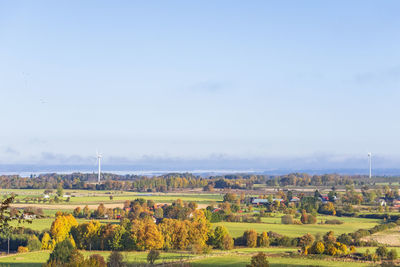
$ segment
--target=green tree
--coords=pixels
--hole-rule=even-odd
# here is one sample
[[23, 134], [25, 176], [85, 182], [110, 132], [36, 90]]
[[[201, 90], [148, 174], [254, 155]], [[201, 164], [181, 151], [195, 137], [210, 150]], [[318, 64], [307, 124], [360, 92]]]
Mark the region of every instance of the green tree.
[[[215, 248], [219, 249], [223, 249], [227, 250], [232, 248], [233, 247], [233, 240], [225, 226], [217, 226], [214, 231], [213, 244]], [[229, 241], [229, 239], [232, 240], [232, 242]]]
[[30, 252], [31, 251], [36, 251], [41, 249], [41, 245], [42, 245], [38, 238], [34, 235], [33, 235], [28, 238], [27, 246]]
[[62, 263], [60, 264], [68, 263], [71, 261], [72, 253], [76, 250], [69, 239], [66, 239], [61, 242], [57, 243], [53, 251], [50, 255], [48, 262], [49, 263], [53, 262], [56, 263]]
[[156, 250], [150, 250], [147, 256], [147, 262], [149, 262], [152, 266], [156, 260], [159, 259], [160, 255], [160, 252]]
[[10, 248], [9, 246], [10, 242], [10, 238], [13, 231], [15, 227], [11, 225], [12, 220], [13, 221], [17, 221], [18, 223], [25, 222], [31, 223], [32, 222], [28, 220], [24, 220], [23, 216], [18, 210], [10, 208], [10, 204], [14, 202], [15, 196], [14, 194], [0, 202], [0, 233], [1, 233], [7, 237], [8, 241], [8, 254]]
[[57, 189], [57, 195], [58, 197], [62, 197], [63, 195], [63, 189], [62, 184], [58, 184]]

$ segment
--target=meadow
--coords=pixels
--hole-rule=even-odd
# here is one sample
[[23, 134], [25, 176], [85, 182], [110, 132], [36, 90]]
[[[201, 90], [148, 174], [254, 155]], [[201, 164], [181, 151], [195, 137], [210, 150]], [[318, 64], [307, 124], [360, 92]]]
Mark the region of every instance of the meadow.
[[[213, 223], [214, 227], [221, 225], [225, 226], [233, 237], [237, 237], [242, 235], [245, 230], [253, 229], [260, 233], [264, 231], [271, 231], [291, 237], [298, 237], [307, 233], [314, 234], [312, 235], [320, 234], [322, 235], [329, 231], [334, 231], [335, 235], [337, 236], [341, 234], [353, 232], [361, 228], [368, 229], [373, 227], [380, 222], [375, 219], [353, 218], [344, 218], [336, 217], [334, 218], [345, 222], [339, 225], [321, 224], [286, 225], [281, 223], [280, 217], [269, 217], [267, 218], [262, 218], [262, 223], [225, 222]], [[318, 216], [318, 221], [332, 217], [330, 216]]]
[[[268, 257], [269, 266], [274, 267], [307, 266], [330, 266], [337, 267], [346, 265], [348, 263], [340, 261], [334, 261], [323, 259], [315, 259], [300, 257], [281, 257]], [[251, 259], [251, 255], [225, 255], [227, 256], [210, 257], [202, 259], [192, 261], [190, 266], [197, 267], [225, 266], [236, 267], [244, 267], [249, 263]], [[361, 263], [351, 262], [352, 266], [357, 267], [374, 266], [368, 263]]]
[[[270, 266], [335, 266], [343, 266], [344, 262], [340, 261], [333, 261], [328, 258], [320, 259], [316, 259], [296, 256], [288, 257], [288, 253], [295, 253], [298, 248], [289, 248], [274, 247], [270, 248], [243, 248], [235, 249], [229, 252], [215, 251], [208, 255], [195, 255], [187, 253], [162, 252], [161, 257], [156, 263], [176, 261], [189, 260], [192, 267], [225, 266], [243, 267], [250, 262], [251, 256], [258, 252], [263, 252], [267, 254]], [[49, 255], [49, 251], [39, 251], [0, 257], [0, 266], [20, 267], [24, 266], [33, 267], [38, 267], [48, 260]], [[147, 252], [122, 252], [125, 261], [132, 263], [142, 263], [146, 262]], [[88, 256], [92, 254], [101, 254], [106, 260], [110, 253], [105, 251], [80, 251], [84, 256]], [[351, 262], [352, 266], [359, 267], [372, 265], [368, 263], [359, 263]], [[368, 248], [357, 248], [357, 251], [364, 251]], [[371, 252], [377, 248], [369, 248]], [[286, 255], [286, 257], [281, 256]]]
[[[0, 257], [0, 266], [10, 266], [14, 267], [25, 266], [40, 266], [48, 260], [50, 253], [49, 251], [37, 251], [35, 252], [31, 252], [19, 254], [15, 254], [8, 256], [4, 256]], [[163, 252], [160, 257], [159, 262], [169, 262], [174, 261], [187, 260], [195, 256], [194, 255], [185, 253]], [[146, 262], [147, 252], [122, 252], [125, 261], [133, 263], [142, 263]], [[107, 251], [80, 251], [85, 257], [89, 256], [93, 254], [100, 254], [106, 261], [111, 252]]]

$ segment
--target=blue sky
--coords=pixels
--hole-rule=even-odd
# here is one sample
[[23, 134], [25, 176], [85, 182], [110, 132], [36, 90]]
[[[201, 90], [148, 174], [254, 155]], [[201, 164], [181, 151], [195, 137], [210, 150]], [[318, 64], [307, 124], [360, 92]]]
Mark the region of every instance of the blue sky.
[[0, 97], [1, 103], [0, 164], [29, 163], [89, 162], [98, 148], [104, 155], [104, 162], [126, 162], [142, 159], [252, 159], [263, 160], [265, 167], [280, 167], [295, 158], [300, 166], [314, 167], [347, 166], [350, 160], [356, 167], [365, 166], [367, 151], [373, 151], [382, 167], [397, 167], [399, 162], [400, 66], [400, 2], [394, 1], [116, 1], [0, 1]]

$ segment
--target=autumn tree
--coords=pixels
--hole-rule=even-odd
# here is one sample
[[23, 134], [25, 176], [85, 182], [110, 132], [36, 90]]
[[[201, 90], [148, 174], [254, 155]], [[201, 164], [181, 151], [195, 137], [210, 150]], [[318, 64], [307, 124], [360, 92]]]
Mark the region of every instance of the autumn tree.
[[315, 240], [314, 236], [308, 233], [306, 234], [301, 237], [300, 236], [299, 242], [299, 246], [304, 247], [302, 248], [309, 246], [314, 243], [314, 239]]
[[83, 216], [84, 214], [85, 218], [89, 218], [90, 216], [90, 210], [88, 206], [89, 205], [86, 205], [83, 210]]
[[81, 213], [82, 212], [80, 207], [76, 207], [73, 212], [74, 217], [80, 217]]
[[77, 226], [78, 224], [75, 218], [70, 214], [66, 215], [67, 214], [61, 214], [63, 215], [58, 215], [55, 220], [52, 224], [50, 230], [51, 235], [54, 240], [55, 244], [56, 244], [64, 240], [68, 237], [70, 236], [70, 232], [71, 228]]
[[268, 247], [269, 245], [269, 239], [268, 235], [265, 231], [263, 232], [262, 232], [258, 240], [258, 243], [259, 247]]
[[44, 250], [53, 249], [50, 235], [46, 232], [45, 232], [42, 238], [41, 245], [42, 243], [41, 249]]
[[189, 237], [188, 237], [191, 244], [196, 244], [201, 247], [205, 247], [207, 241], [210, 233], [211, 231], [211, 225], [210, 223], [205, 216], [203, 211], [201, 210], [195, 210], [192, 214], [193, 216], [189, 224], [190, 224], [188, 233]]
[[308, 222], [308, 213], [307, 215], [306, 210], [303, 209], [302, 212], [300, 221], [304, 224], [307, 224]]
[[[94, 249], [96, 242], [99, 237], [99, 232], [101, 225], [99, 221], [93, 220], [92, 221], [83, 223], [76, 226], [71, 229], [71, 233], [76, 243], [76, 246], [80, 249]], [[99, 250], [99, 246], [95, 247], [98, 248]]]
[[134, 240], [136, 240], [136, 247], [138, 250], [157, 249], [162, 249], [164, 241], [163, 237], [157, 228], [156, 224], [151, 220], [134, 220], [132, 224], [131, 234]]
[[162, 235], [164, 240], [164, 249], [186, 249], [190, 243], [189, 236], [189, 221], [184, 221], [172, 219], [165, 219], [157, 226]]
[[247, 247], [251, 247], [253, 248], [257, 246], [257, 233], [254, 229], [250, 229], [252, 230], [245, 231], [243, 235]]

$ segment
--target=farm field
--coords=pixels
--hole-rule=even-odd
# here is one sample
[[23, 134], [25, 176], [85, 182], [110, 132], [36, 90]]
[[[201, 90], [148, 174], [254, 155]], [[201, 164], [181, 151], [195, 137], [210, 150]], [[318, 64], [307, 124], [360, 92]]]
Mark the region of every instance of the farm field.
[[368, 241], [375, 241], [381, 244], [384, 244], [388, 246], [400, 246], [400, 227], [396, 227], [392, 229], [391, 229], [381, 232], [376, 233], [370, 236], [365, 237], [361, 240]]
[[[127, 200], [131, 200], [138, 198], [150, 199], [162, 203], [170, 203], [178, 199], [189, 202], [193, 201], [198, 203], [205, 204], [213, 202], [222, 201], [224, 196], [218, 193], [212, 194], [194, 194], [182, 192], [183, 193], [142, 193], [122, 191], [103, 191], [105, 192], [89, 190], [64, 190], [64, 194], [71, 195], [69, 202], [66, 202], [64, 197], [64, 202], [56, 203], [43, 203], [43, 205], [62, 206], [68, 206], [78, 204], [87, 204], [110, 203], [122, 203]], [[40, 203], [25, 202], [27, 201], [23, 200], [27, 197], [43, 197], [44, 190], [30, 189], [0, 189], [0, 194], [7, 195], [13, 193], [17, 194], [16, 201], [18, 203], [38, 206]], [[114, 196], [111, 201], [110, 196]]]

